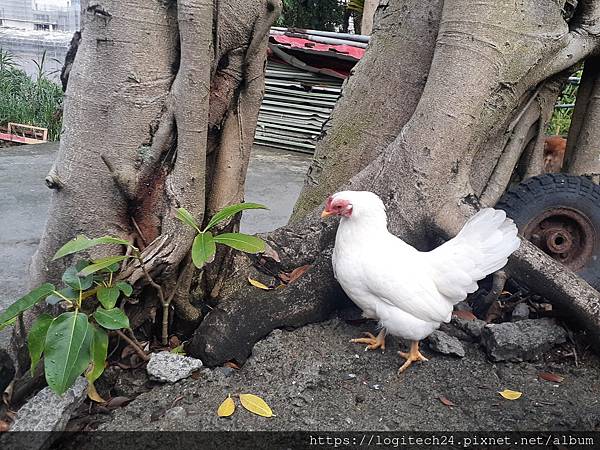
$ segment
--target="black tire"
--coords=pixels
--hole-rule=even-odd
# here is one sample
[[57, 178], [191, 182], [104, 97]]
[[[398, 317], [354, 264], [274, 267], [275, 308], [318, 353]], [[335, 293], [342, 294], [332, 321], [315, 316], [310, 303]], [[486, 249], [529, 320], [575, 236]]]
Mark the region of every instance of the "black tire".
[[[496, 208], [504, 210], [515, 222], [521, 234], [522, 234], [555, 259], [570, 267], [596, 289], [600, 291], [600, 187], [585, 177], [557, 174], [547, 174], [531, 178], [509, 189], [497, 203]], [[568, 244], [564, 244], [563, 234], [551, 234], [553, 224], [559, 223], [562, 219], [565, 224]], [[561, 249], [560, 245], [569, 245], [569, 253], [553, 253], [553, 250]], [[562, 262], [560, 258], [567, 258]]]

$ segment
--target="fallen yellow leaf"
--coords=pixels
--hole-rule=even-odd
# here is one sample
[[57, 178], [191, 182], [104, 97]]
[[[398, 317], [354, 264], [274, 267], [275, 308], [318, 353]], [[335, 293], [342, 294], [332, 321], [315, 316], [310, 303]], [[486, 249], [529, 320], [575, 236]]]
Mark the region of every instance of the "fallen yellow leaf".
[[219, 407], [217, 413], [219, 417], [228, 417], [232, 415], [235, 411], [236, 406], [233, 400], [229, 394], [228, 396], [222, 403]]
[[98, 393], [93, 383], [92, 382], [88, 382], [87, 387], [87, 394], [90, 399], [98, 403], [104, 403], [106, 402]]
[[271, 409], [265, 401], [261, 398], [255, 395], [251, 394], [240, 394], [239, 398], [241, 403], [244, 408], [253, 413], [265, 417], [274, 417]]
[[522, 395], [522, 392], [510, 390], [511, 389], [505, 389], [502, 391], [498, 392], [502, 397], [508, 400], [515, 400], [519, 399]]
[[250, 284], [258, 288], [265, 290], [271, 290], [271, 288], [270, 288], [264, 284], [254, 279], [248, 277], [248, 280]]

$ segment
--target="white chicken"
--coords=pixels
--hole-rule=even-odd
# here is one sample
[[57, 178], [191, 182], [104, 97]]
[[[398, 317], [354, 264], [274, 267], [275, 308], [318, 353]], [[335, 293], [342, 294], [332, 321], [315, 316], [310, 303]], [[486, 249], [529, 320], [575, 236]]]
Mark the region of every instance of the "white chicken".
[[327, 201], [322, 217], [341, 215], [332, 258], [335, 277], [351, 300], [361, 308], [365, 317], [378, 320], [382, 330], [377, 337], [368, 333], [366, 338], [353, 339], [352, 342], [368, 344], [368, 349], [385, 348], [385, 333], [411, 340], [410, 352], [400, 354], [405, 360], [398, 373], [405, 371], [413, 362], [427, 360], [419, 351], [419, 341], [428, 336], [444, 322], [450, 321], [454, 303], [459, 303], [478, 288], [477, 281], [500, 269], [507, 263], [507, 257], [521, 245], [516, 226], [503, 211], [487, 208], [480, 211], [467, 222], [457, 236], [430, 252], [420, 252], [388, 231], [385, 206], [379, 197], [372, 192], [360, 191], [344, 191], [332, 195]]

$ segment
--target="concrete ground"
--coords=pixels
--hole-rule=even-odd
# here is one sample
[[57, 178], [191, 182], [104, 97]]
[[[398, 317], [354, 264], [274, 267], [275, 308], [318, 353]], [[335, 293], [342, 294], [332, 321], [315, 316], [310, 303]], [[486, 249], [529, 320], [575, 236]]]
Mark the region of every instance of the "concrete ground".
[[[58, 147], [57, 143], [0, 148], [0, 287], [0, 311], [26, 292], [27, 286], [27, 271], [30, 259], [36, 248], [45, 225], [51, 192], [46, 186], [44, 180], [53, 162]], [[246, 184], [246, 200], [264, 204], [269, 207], [270, 211], [252, 211], [245, 215], [242, 221], [242, 231], [253, 233], [270, 231], [286, 223], [302, 186], [303, 178], [310, 161], [310, 156], [256, 146], [253, 152]], [[4, 330], [0, 335], [0, 347], [7, 343], [8, 331]]]
[[[276, 330], [255, 346], [252, 356], [239, 371], [223, 368], [201, 370], [198, 376], [170, 385], [155, 386], [152, 390], [139, 396], [127, 406], [91, 418], [92, 428], [107, 431], [238, 431], [343, 430], [417, 431], [600, 430], [600, 359], [589, 352], [582, 352], [577, 363], [557, 348], [534, 363], [491, 363], [476, 343], [465, 343], [466, 357], [459, 358], [435, 354], [424, 343], [421, 350], [430, 361], [415, 364], [399, 376], [396, 371], [403, 361], [397, 354], [397, 350], [408, 348], [396, 338], [388, 338], [386, 351], [363, 351], [363, 346], [348, 342], [370, 326], [366, 323], [356, 327], [334, 319], [325, 323], [309, 325], [293, 331]], [[217, 407], [229, 395], [235, 397], [243, 392], [258, 395], [268, 403], [276, 416], [268, 419], [251, 414], [239, 405], [230, 418], [217, 417]], [[541, 380], [537, 374], [541, 372], [559, 373], [566, 379], [560, 384]], [[512, 401], [503, 398], [497, 393], [505, 388], [522, 392], [522, 398]], [[77, 441], [62, 448], [98, 448]], [[441, 397], [451, 401], [450, 406], [443, 404]]]

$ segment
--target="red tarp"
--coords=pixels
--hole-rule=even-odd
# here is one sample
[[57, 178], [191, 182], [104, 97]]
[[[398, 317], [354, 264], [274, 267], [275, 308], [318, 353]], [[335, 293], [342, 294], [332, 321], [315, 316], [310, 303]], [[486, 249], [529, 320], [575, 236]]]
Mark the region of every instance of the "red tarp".
[[365, 53], [365, 49], [347, 45], [339, 45], [318, 43], [306, 39], [291, 37], [284, 35], [271, 35], [270, 38], [279, 44], [283, 44], [292, 48], [304, 49], [308, 49], [320, 52], [329, 52], [347, 55], [359, 61]]

